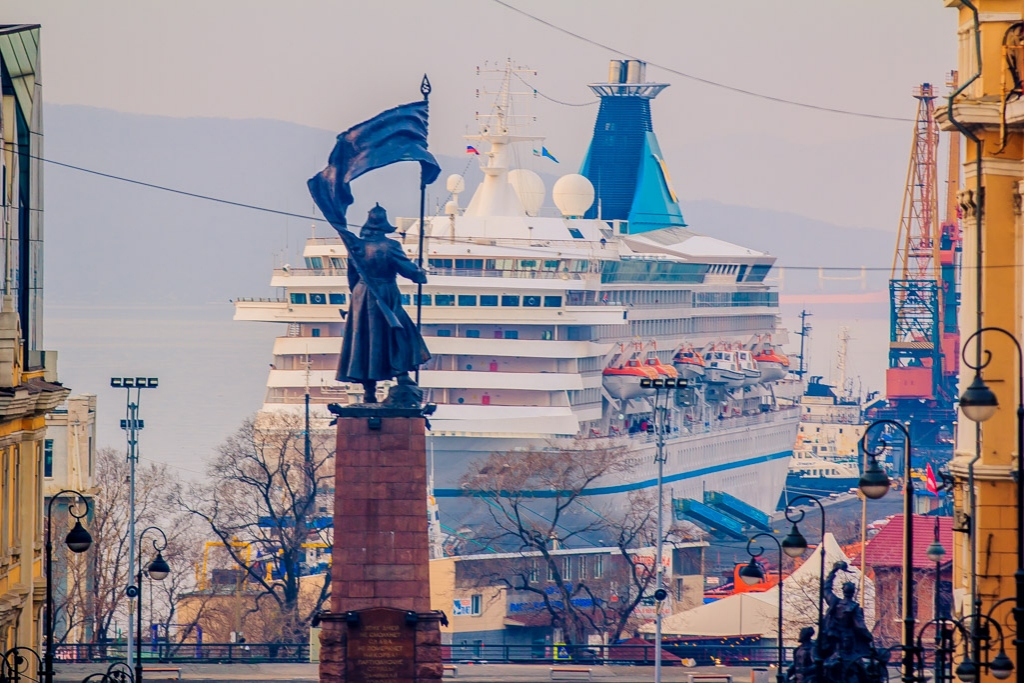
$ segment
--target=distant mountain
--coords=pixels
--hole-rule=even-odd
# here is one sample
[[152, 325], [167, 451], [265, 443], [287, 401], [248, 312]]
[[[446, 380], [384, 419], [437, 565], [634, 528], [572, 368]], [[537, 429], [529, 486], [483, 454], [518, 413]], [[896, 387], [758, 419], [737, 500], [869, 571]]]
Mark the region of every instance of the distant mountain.
[[[47, 164], [45, 181], [46, 297], [50, 303], [138, 305], [199, 304], [242, 296], [268, 296], [270, 269], [276, 264], [301, 263], [301, 243], [310, 233], [310, 221], [187, 197]], [[304, 181], [324, 166], [336, 133], [278, 121], [143, 116], [81, 106], [47, 104], [45, 158], [190, 192], [309, 216], [313, 209]], [[696, 200], [683, 205], [686, 221], [700, 232], [778, 255], [781, 266], [884, 266], [894, 237], [879, 231], [842, 228], [796, 215]], [[357, 202], [350, 211], [352, 222], [361, 222], [367, 209], [379, 200], [393, 216], [414, 216], [417, 210], [417, 166], [405, 163], [364, 177], [353, 184]], [[470, 191], [480, 177], [474, 158], [438, 156], [444, 170], [441, 180], [430, 188], [430, 208], [446, 199], [443, 177], [454, 172], [465, 173]], [[786, 272], [785, 291], [814, 291], [817, 286], [817, 272]], [[852, 283], [830, 283], [829, 289], [851, 291]], [[316, 234], [327, 236], [331, 228], [320, 222]], [[571, 163], [563, 163], [565, 173], [575, 169]]]

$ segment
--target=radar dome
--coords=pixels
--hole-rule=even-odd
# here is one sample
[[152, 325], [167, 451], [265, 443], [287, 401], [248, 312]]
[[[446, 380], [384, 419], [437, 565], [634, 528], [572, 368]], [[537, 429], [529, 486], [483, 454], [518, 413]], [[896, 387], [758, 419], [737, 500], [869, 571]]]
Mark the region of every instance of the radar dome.
[[525, 211], [530, 216], [537, 216], [543, 204], [546, 193], [544, 182], [536, 172], [526, 169], [516, 169], [508, 172], [508, 179]]
[[465, 187], [465, 182], [463, 177], [458, 174], [451, 174], [446, 181], [446, 187], [447, 191], [454, 194], [458, 194], [464, 191]]
[[583, 216], [593, 204], [595, 196], [594, 188], [589, 179], [582, 175], [576, 174], [569, 174], [558, 179], [553, 188], [553, 200], [563, 216], [568, 217]]

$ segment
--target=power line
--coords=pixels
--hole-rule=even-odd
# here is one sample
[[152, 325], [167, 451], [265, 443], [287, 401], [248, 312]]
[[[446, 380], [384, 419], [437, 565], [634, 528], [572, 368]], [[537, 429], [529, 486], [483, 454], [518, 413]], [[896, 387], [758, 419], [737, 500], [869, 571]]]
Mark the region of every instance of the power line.
[[[765, 94], [725, 84], [691, 74], [648, 60], [642, 60], [650, 65], [681, 77], [710, 86], [751, 97], [802, 108], [834, 114], [879, 120], [905, 122], [915, 122], [914, 118], [897, 117], [824, 106]], [[641, 59], [614, 47], [574, 32], [529, 13], [502, 0], [491, 0], [495, 3], [544, 25], [552, 29], [587, 43], [631, 59]]]
[[203, 200], [243, 208], [279, 215], [321, 222], [327, 222], [323, 218], [284, 211], [241, 202], [234, 201], [173, 188], [113, 174], [103, 172], [75, 165], [35, 156], [30, 156], [34, 159], [57, 166], [70, 169], [105, 178]]
[[535, 93], [543, 98], [560, 105], [574, 107], [585, 107], [595, 105], [599, 103], [598, 100], [582, 103], [572, 103], [566, 102], [550, 97], [539, 90], [524, 79], [516, 72], [515, 75], [523, 84], [532, 89]]

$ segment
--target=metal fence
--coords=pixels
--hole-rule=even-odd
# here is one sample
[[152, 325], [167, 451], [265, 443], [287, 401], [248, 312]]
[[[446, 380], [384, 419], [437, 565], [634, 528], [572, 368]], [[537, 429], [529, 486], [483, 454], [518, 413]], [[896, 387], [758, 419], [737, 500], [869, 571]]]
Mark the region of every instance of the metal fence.
[[[174, 644], [162, 643], [158, 644], [144, 643], [142, 649], [142, 662], [192, 663], [273, 662], [310, 662], [310, 648], [308, 643], [230, 643], [222, 644], [192, 643]], [[59, 661], [72, 663], [111, 662], [126, 659], [126, 649], [123, 643], [108, 643], [104, 644], [64, 644], [56, 647], [55, 658]]]

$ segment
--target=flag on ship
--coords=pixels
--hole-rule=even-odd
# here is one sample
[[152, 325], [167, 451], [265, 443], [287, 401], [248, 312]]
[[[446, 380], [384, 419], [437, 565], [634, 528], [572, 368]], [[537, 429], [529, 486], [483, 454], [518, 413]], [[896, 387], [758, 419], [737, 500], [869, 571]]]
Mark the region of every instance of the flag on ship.
[[473, 146], [469, 145], [467, 145], [466, 149], [466, 153], [469, 154], [473, 154], [478, 155], [480, 154], [478, 150]]
[[541, 151], [533, 150], [533, 154], [536, 156], [549, 158], [556, 163], [561, 163], [545, 148], [547, 147], [542, 146]]
[[926, 490], [938, 497], [938, 487], [934, 472], [930, 463], [927, 463], [926, 468]]
[[421, 183], [425, 186], [435, 181], [441, 171], [439, 164], [427, 148], [428, 104], [425, 100], [402, 105], [390, 109], [339, 134], [326, 168], [308, 181], [307, 186], [317, 206], [328, 221], [337, 229], [346, 229], [346, 210], [354, 202], [349, 183], [367, 172], [401, 161], [418, 161], [421, 166]]

